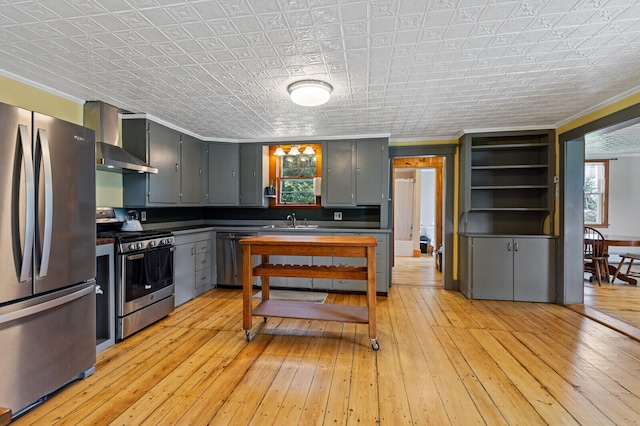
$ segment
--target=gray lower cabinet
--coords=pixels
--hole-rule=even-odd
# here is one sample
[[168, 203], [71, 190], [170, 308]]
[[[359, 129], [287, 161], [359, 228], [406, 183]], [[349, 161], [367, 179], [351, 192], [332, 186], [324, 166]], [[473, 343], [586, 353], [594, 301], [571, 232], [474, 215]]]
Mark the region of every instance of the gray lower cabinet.
[[[342, 280], [327, 278], [298, 278], [270, 277], [269, 282], [271, 287], [330, 290], [366, 292], [366, 281], [360, 280]], [[388, 294], [390, 278], [389, 273], [389, 234], [349, 232], [351, 233], [340, 232], [342, 233], [316, 233], [312, 235], [326, 235], [343, 236], [350, 235], [375, 236], [378, 243], [376, 250], [376, 293]], [[320, 256], [270, 256], [270, 264], [289, 264], [343, 266], [366, 266], [366, 258], [355, 258]], [[263, 235], [272, 235], [272, 233], [264, 233]], [[290, 232], [285, 235], [292, 235]]]
[[[387, 294], [388, 292], [390, 279], [389, 276], [389, 246], [388, 248], [389, 236], [386, 234], [374, 234], [363, 232], [364, 233], [338, 234], [334, 235], [348, 235], [371, 236], [376, 236], [377, 244], [375, 251], [376, 255], [376, 293]], [[358, 291], [366, 292], [366, 281], [358, 280], [333, 280], [333, 290]], [[333, 260], [333, 265], [338, 266], [366, 266], [366, 259], [362, 258], [339, 258], [335, 257]]]
[[556, 299], [555, 269], [556, 270], [555, 256], [556, 238], [547, 236], [461, 236], [460, 265], [460, 290], [470, 299], [481, 299], [544, 302], [554, 303]]
[[[333, 287], [333, 279], [329, 278], [314, 278], [312, 281], [312, 288], [320, 290], [331, 290]], [[329, 256], [314, 256], [312, 259], [312, 264], [318, 266], [329, 266], [333, 265], [333, 258]]]
[[210, 232], [192, 233], [175, 235], [174, 272], [175, 296], [175, 307], [179, 306], [210, 289], [212, 285], [211, 251], [212, 243]]
[[207, 233], [207, 239], [203, 239], [195, 243], [195, 296], [200, 295], [214, 287], [213, 270], [213, 260], [214, 256], [213, 252], [215, 245], [213, 242], [215, 241], [215, 234], [212, 238], [211, 233]]

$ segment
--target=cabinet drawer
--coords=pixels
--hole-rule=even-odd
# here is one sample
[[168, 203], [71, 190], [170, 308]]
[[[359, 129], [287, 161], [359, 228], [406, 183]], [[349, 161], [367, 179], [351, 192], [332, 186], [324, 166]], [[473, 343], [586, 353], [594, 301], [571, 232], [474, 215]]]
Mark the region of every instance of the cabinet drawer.
[[206, 240], [204, 241], [199, 241], [195, 243], [195, 253], [198, 254], [209, 252], [211, 247], [210, 246], [210, 240]]
[[196, 271], [196, 279], [195, 283], [196, 287], [200, 287], [211, 284], [211, 269], [209, 268], [208, 268]]
[[210, 253], [206, 252], [204, 253], [200, 253], [196, 254], [195, 259], [195, 263], [196, 261], [195, 267], [196, 271], [207, 268], [210, 268], [211, 264], [211, 258]]

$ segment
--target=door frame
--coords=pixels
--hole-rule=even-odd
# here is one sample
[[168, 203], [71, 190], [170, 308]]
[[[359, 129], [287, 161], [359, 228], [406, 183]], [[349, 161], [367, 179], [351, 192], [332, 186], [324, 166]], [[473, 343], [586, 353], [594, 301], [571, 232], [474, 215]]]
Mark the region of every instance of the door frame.
[[[458, 144], [442, 144], [440, 145], [427, 145], [389, 146], [389, 154], [391, 165], [395, 157], [444, 157], [443, 190], [443, 224], [442, 222], [443, 234], [442, 238], [443, 246], [442, 264], [443, 284], [443, 288], [449, 290], [459, 290], [459, 283], [453, 279], [454, 223], [455, 159], [458, 147]], [[389, 180], [390, 196], [388, 202], [388, 211], [393, 213], [393, 173], [389, 173]], [[388, 229], [392, 229], [392, 220], [393, 214], [388, 214]]]
[[[582, 213], [584, 199], [580, 196], [581, 204], [569, 193], [576, 188], [583, 188], [584, 158], [584, 149], [585, 135], [612, 126], [616, 126], [631, 120], [637, 120], [640, 115], [640, 104], [635, 104], [560, 134], [558, 138], [559, 148], [558, 152], [559, 158], [559, 243], [557, 276], [558, 290], [558, 304], [564, 304], [583, 303], [584, 293], [582, 250], [582, 242], [583, 214], [570, 214], [578, 209]], [[581, 151], [575, 148], [575, 144], [582, 144], [582, 155], [577, 154]], [[578, 239], [580, 241], [579, 256], [575, 254]], [[575, 172], [579, 166], [583, 173]]]

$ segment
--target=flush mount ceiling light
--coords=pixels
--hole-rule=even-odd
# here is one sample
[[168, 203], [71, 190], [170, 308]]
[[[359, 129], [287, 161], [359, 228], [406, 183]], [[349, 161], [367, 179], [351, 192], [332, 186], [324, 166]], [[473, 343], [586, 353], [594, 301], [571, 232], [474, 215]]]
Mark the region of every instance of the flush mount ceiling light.
[[287, 89], [290, 95], [292, 101], [296, 104], [303, 106], [317, 106], [322, 105], [329, 101], [331, 93], [333, 89], [331, 85], [325, 82], [317, 80], [302, 80], [289, 85]]

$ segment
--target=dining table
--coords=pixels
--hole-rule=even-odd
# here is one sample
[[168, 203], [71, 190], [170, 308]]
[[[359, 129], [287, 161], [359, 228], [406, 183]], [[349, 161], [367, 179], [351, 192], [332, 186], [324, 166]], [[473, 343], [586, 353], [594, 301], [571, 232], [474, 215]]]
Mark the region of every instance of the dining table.
[[[605, 241], [605, 251], [608, 255], [610, 253], [609, 247], [640, 247], [640, 236], [622, 235], [617, 235], [603, 234]], [[637, 280], [618, 271], [617, 278], [631, 285], [637, 285]], [[609, 265], [609, 275], [614, 276], [619, 268], [618, 266]]]

